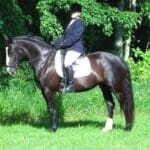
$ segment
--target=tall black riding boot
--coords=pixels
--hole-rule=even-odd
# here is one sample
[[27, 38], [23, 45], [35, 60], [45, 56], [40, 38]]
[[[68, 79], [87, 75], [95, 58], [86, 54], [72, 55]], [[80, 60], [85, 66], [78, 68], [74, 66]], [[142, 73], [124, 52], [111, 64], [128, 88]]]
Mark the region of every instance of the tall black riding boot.
[[67, 87], [65, 88], [65, 92], [70, 92], [74, 91], [73, 82], [74, 78], [73, 80], [73, 76], [74, 72], [73, 74], [73, 69], [71, 65], [67, 67], [66, 68], [67, 82]]
[[66, 72], [64, 67], [63, 72], [63, 77], [60, 82], [60, 91], [65, 92], [65, 88], [67, 87], [67, 77]]

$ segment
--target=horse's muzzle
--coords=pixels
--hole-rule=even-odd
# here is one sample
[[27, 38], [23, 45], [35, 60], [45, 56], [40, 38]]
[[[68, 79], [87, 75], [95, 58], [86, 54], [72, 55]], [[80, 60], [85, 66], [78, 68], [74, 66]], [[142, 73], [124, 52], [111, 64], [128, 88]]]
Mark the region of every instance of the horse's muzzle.
[[7, 73], [12, 76], [14, 76], [16, 73], [16, 68], [14, 67], [7, 66]]

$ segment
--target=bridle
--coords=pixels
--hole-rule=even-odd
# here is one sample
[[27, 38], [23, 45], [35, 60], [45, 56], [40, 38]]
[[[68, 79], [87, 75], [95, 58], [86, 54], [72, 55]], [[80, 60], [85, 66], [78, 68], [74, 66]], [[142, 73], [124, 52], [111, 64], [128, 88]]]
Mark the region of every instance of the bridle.
[[18, 58], [16, 54], [15, 55], [15, 63], [13, 64], [9, 64], [8, 59], [9, 59], [8, 56], [8, 47], [6, 47], [6, 67], [16, 68], [18, 65]]
[[[6, 67], [16, 68], [20, 65], [18, 63], [19, 61], [19, 60], [17, 56], [19, 55], [24, 57], [24, 55], [15, 50], [14, 52], [15, 54], [15, 60], [14, 64], [8, 64], [8, 63], [6, 59]], [[32, 63], [39, 60], [40, 59], [44, 57], [49, 56], [48, 54], [52, 51], [50, 51], [45, 54], [39, 56], [30, 60], [28, 60], [25, 62]], [[8, 58], [8, 48], [6, 48], [6, 54]]]

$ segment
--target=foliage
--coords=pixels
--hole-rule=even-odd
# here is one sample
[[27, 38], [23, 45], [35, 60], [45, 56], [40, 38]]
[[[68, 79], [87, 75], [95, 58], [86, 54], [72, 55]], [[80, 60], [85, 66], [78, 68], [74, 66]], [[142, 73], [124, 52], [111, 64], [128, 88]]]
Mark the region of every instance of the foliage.
[[6, 1], [0, 1], [0, 11], [1, 9], [0, 18], [0, 32], [3, 33], [10, 35], [11, 35], [15, 36], [13, 35], [24, 34], [26, 31], [26, 29], [24, 25], [25, 17], [22, 12], [22, 11], [18, 6], [16, 2], [16, 0], [8, 0]]
[[117, 9], [101, 3], [98, 3], [94, 0], [81, 0], [80, 2], [77, 0], [70, 0], [66, 1], [62, 0], [57, 1], [51, 0], [40, 0], [38, 4], [37, 9], [39, 10], [41, 18], [41, 31], [43, 35], [47, 38], [51, 35], [54, 39], [55, 38], [61, 34], [63, 30], [63, 28], [61, 24], [58, 19], [59, 18], [58, 13], [60, 16], [59, 12], [62, 12], [61, 16], [65, 18], [67, 16], [66, 13], [69, 13], [69, 9], [70, 5], [74, 2], [78, 2], [79, 3], [83, 6], [83, 10], [82, 17], [84, 21], [86, 26], [91, 25], [101, 26], [103, 31], [105, 35], [109, 36], [112, 35], [114, 26], [112, 25], [116, 22], [120, 22], [123, 23], [123, 26], [125, 30], [129, 30], [131, 28], [136, 28], [140, 18], [138, 14], [137, 13], [127, 12], [121, 12]]
[[141, 14], [143, 19], [143, 23], [147, 26], [148, 26], [149, 33], [150, 31], [150, 1], [148, 0], [147, 0], [142, 3], [141, 4]]
[[[62, 35], [64, 28], [69, 20], [69, 8], [72, 3], [77, 2], [81, 4], [83, 8], [82, 18], [85, 24], [86, 28], [86, 34], [85, 41], [88, 51], [95, 51], [101, 49], [107, 48], [109, 49], [113, 49], [113, 43], [114, 39], [113, 35], [115, 30], [114, 29], [114, 23], [118, 22], [122, 23], [124, 28], [124, 34], [127, 36], [131, 34], [131, 28], [136, 29], [139, 25], [143, 17], [148, 17], [149, 13], [149, 0], [140, 0], [138, 4], [138, 13], [134, 13], [129, 11], [120, 12], [116, 7], [117, 2], [108, 0], [66, 0], [68, 1], [62, 0], [57, 1], [55, 0], [33, 0], [29, 1], [19, 0], [8, 0], [6, 1], [0, 1], [0, 7], [1, 11], [0, 16], [0, 32], [13, 36], [24, 34], [28, 34], [30, 30], [31, 33], [40, 35], [39, 28], [42, 36], [49, 41], [57, 38]], [[0, 40], [1, 42], [0, 47], [2, 51], [4, 48], [4, 41], [1, 35]], [[108, 42], [113, 41], [108, 46]], [[148, 23], [150, 21], [145, 21]], [[92, 41], [89, 39], [93, 39]], [[125, 2], [128, 3], [128, 1]]]
[[139, 60], [136, 62], [132, 59], [134, 58], [130, 58], [129, 60], [129, 64], [133, 80], [136, 81], [140, 81], [145, 82], [150, 81], [150, 70], [149, 72], [150, 68], [150, 51], [149, 51], [145, 53], [143, 52], [138, 48], [134, 50], [134, 56], [135, 60]]
[[[45, 102], [41, 100], [41, 103], [38, 102], [38, 99], [42, 99], [42, 95], [41, 95], [40, 91], [38, 91], [34, 80], [33, 71], [32, 71], [30, 66], [25, 63], [23, 64], [22, 64], [15, 77], [11, 77], [6, 74], [6, 68], [4, 68], [2, 72], [0, 72], [1, 83], [0, 86], [0, 105], [1, 113], [0, 118], [1, 122], [3, 122], [7, 120], [9, 122], [13, 121], [17, 118], [19, 118], [21, 122], [22, 121], [27, 121], [31, 120], [31, 119], [34, 114], [34, 120], [36, 120], [43, 110], [41, 107], [42, 101], [43, 103]], [[5, 100], [5, 105], [4, 103]]]
[[9, 0], [3, 1], [1, 0], [0, 3], [0, 63], [4, 62], [4, 44], [5, 46], [4, 38], [2, 34], [6, 34], [10, 36], [14, 36], [23, 34], [27, 33], [27, 30], [24, 23], [26, 19], [26, 18], [19, 6], [18, 7], [17, 0]]
[[143, 15], [143, 16], [147, 16], [147, 17], [150, 21], [150, 1], [148, 0], [146, 2], [145, 0], [142, 4], [141, 2], [141, 11]]

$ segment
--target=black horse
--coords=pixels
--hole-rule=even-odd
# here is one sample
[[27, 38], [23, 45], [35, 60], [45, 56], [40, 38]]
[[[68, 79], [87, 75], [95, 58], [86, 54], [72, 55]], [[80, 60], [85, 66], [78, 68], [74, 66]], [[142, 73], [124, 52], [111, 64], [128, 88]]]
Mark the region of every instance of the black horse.
[[[126, 130], [131, 130], [133, 125], [134, 115], [134, 104], [132, 90], [130, 75], [129, 70], [125, 62], [118, 57], [112, 54], [104, 52], [98, 52], [87, 55], [91, 65], [91, 73], [87, 76], [79, 78], [74, 78], [74, 88], [75, 92], [79, 92], [88, 90], [98, 85], [101, 89], [108, 108], [108, 118], [104, 127], [103, 130], [105, 132], [112, 130], [113, 124], [113, 113], [115, 104], [113, 100], [112, 93], [116, 96], [124, 113], [125, 117], [126, 125]], [[54, 131], [57, 129], [56, 118], [55, 99], [55, 95], [57, 91], [59, 91], [60, 84], [61, 78], [57, 73], [55, 67], [55, 63], [54, 59], [56, 54], [56, 50], [53, 46], [48, 44], [38, 37], [26, 36], [20, 37], [15, 37], [11, 39], [6, 38], [7, 42], [6, 51], [6, 61], [7, 69], [8, 73], [12, 75], [15, 74], [16, 69], [20, 62], [26, 57], [28, 61], [34, 69], [36, 79], [40, 86], [46, 101], [51, 121], [51, 130]]]

